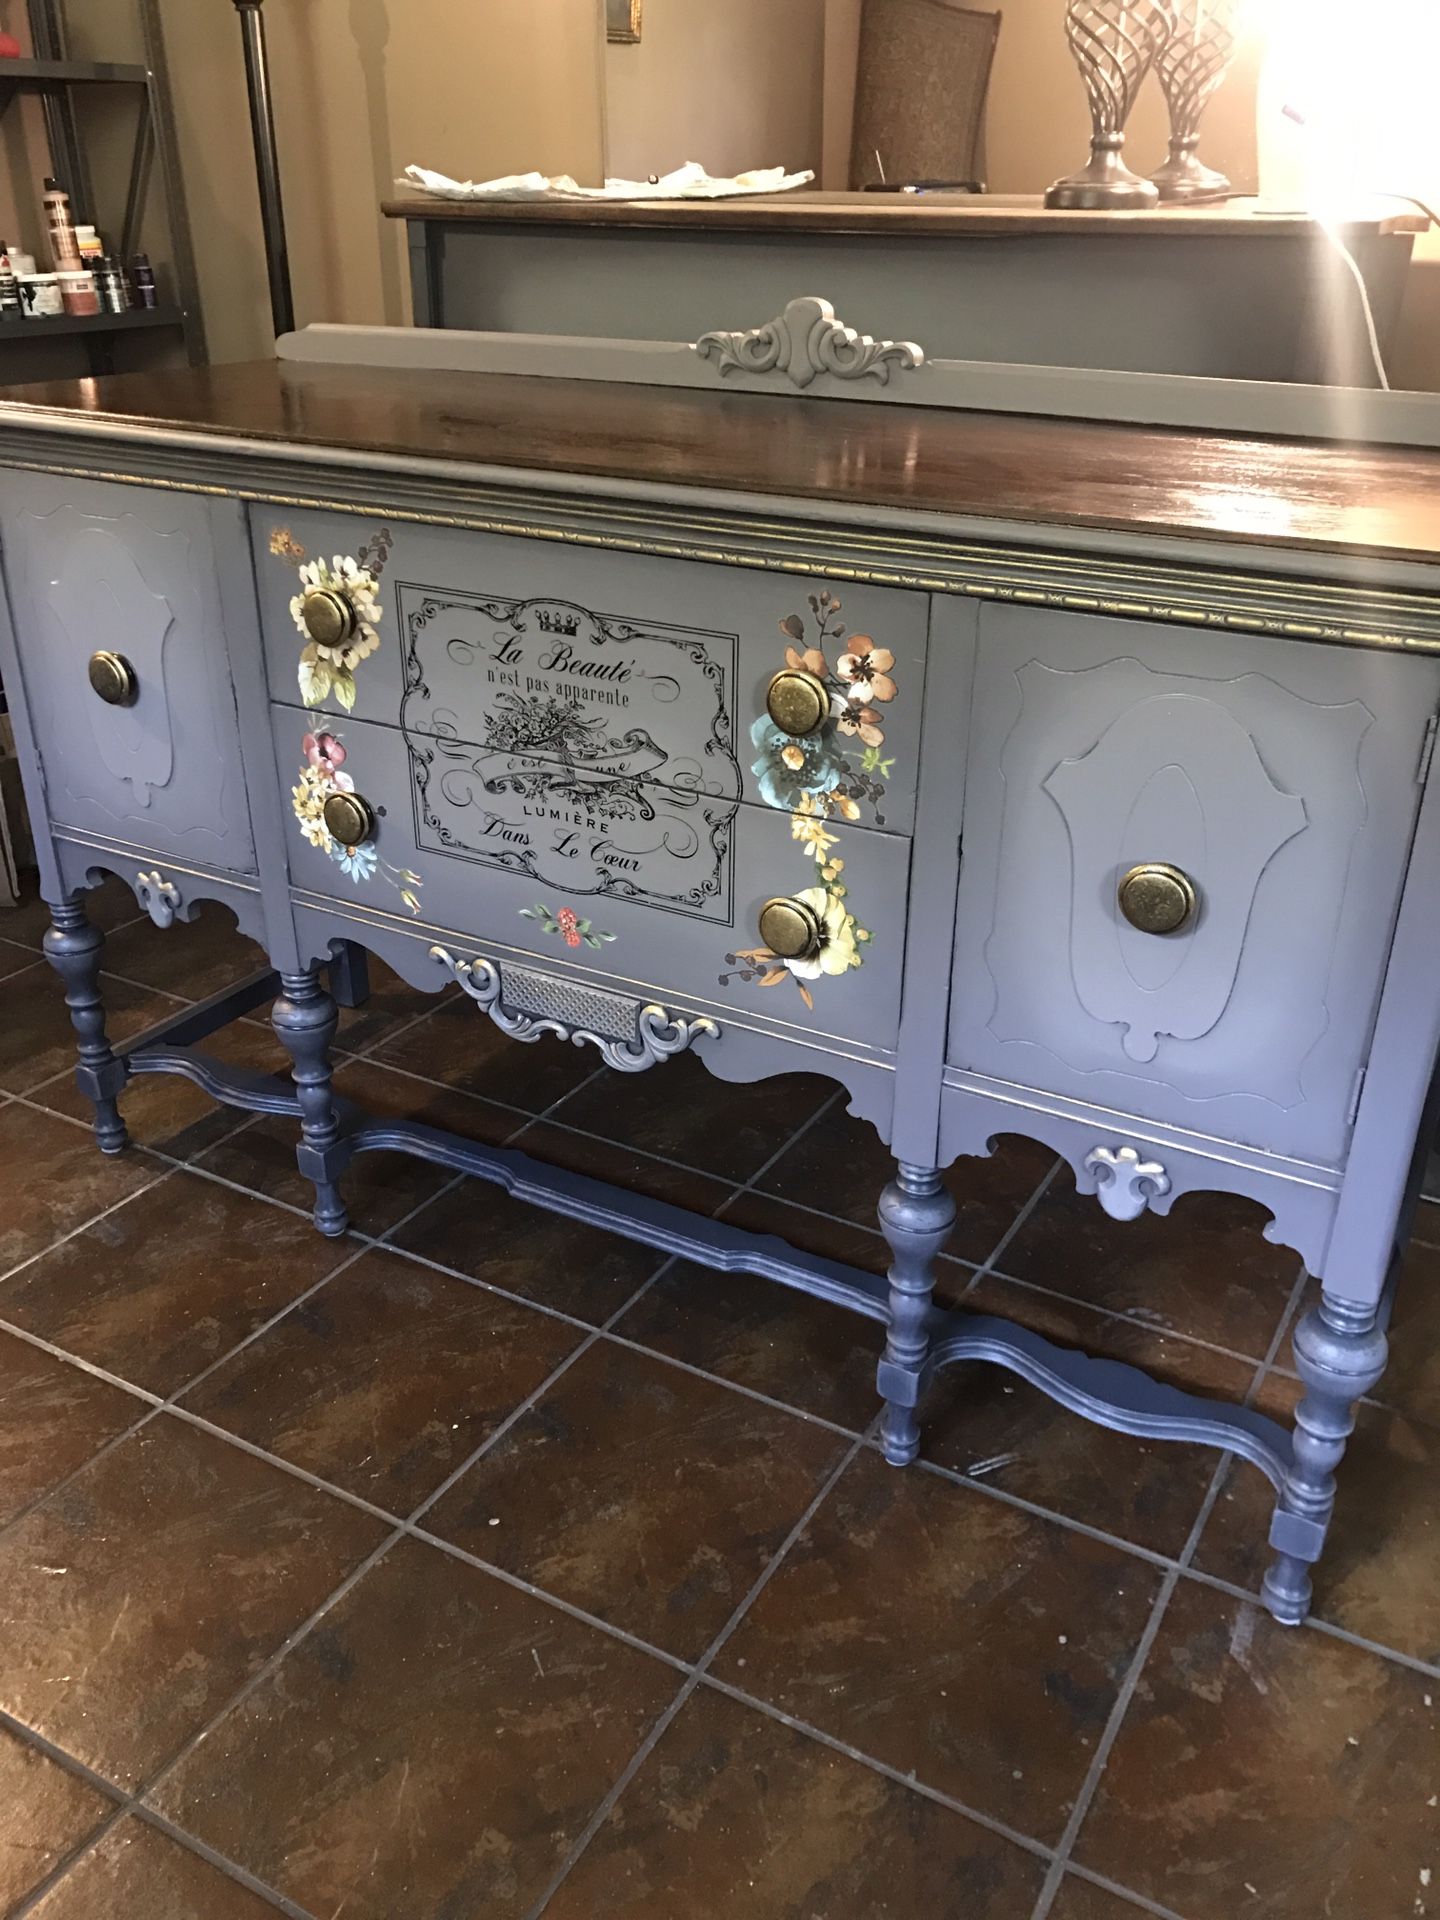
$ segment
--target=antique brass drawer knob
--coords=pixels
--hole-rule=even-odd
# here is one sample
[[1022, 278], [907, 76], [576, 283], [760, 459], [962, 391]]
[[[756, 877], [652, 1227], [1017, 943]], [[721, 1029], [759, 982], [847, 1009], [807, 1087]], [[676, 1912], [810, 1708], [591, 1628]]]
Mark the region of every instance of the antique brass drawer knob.
[[1164, 863], [1145, 863], [1132, 868], [1121, 879], [1117, 892], [1118, 904], [1126, 920], [1140, 932], [1167, 936], [1181, 930], [1194, 918], [1198, 902], [1197, 890], [1184, 871]]
[[94, 653], [89, 661], [88, 674], [91, 687], [101, 700], [112, 706], [128, 706], [134, 704], [139, 692], [137, 676], [129, 661], [115, 652], [103, 650]]
[[352, 848], [365, 844], [375, 837], [377, 823], [374, 811], [362, 797], [354, 793], [335, 792], [326, 799], [323, 811], [324, 824], [335, 841], [343, 846]]
[[762, 941], [778, 958], [801, 960], [814, 958], [820, 951], [823, 938], [823, 924], [818, 914], [806, 902], [788, 897], [777, 897], [767, 901], [760, 910], [758, 928]]
[[301, 619], [312, 641], [324, 646], [339, 646], [352, 637], [356, 628], [356, 614], [349, 601], [343, 594], [325, 588], [311, 588], [305, 592], [301, 605]]
[[770, 718], [780, 730], [797, 739], [818, 732], [830, 714], [830, 697], [823, 681], [815, 674], [805, 669], [785, 668], [773, 675], [767, 690], [766, 705]]

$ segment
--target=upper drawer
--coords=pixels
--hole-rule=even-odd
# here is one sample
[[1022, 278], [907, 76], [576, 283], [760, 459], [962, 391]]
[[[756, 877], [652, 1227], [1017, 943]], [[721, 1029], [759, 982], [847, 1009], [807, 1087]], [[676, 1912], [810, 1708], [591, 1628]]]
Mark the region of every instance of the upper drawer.
[[[551, 763], [596, 779], [638, 780], [906, 833], [913, 821], [928, 615], [926, 596], [525, 539], [365, 521], [349, 516], [256, 509], [252, 525], [272, 698]], [[356, 630], [336, 640], [315, 642], [304, 628], [306, 591], [336, 594]], [[784, 669], [790, 676], [790, 706], [775, 705], [794, 726], [824, 714], [811, 733], [788, 733], [766, 709], [771, 682]]]
[[[50, 821], [205, 865], [245, 872], [255, 871], [235, 704], [220, 608], [208, 503], [182, 493], [14, 473], [0, 477], [5, 577], [17, 634], [25, 696], [43, 766]], [[118, 702], [103, 699], [90, 681], [92, 656], [118, 656], [100, 683]]]
[[[1382, 980], [1420, 793], [1417, 776], [1427, 722], [1440, 698], [1440, 662], [1261, 638], [1197, 633], [1031, 609], [991, 608], [983, 615], [970, 755], [948, 1059], [959, 1068], [1325, 1165], [1340, 1165]], [[1160, 866], [1148, 912], [1144, 881], [1120, 891], [1133, 868]], [[1164, 932], [1166, 907], [1182, 924]]]

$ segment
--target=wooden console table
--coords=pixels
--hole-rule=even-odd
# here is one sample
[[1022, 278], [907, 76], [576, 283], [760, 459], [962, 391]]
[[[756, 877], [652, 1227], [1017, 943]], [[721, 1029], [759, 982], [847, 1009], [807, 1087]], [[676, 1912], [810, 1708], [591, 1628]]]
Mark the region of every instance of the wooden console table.
[[[0, 636], [53, 926], [46, 950], [65, 980], [101, 1149], [126, 1146], [117, 1099], [132, 1073], [181, 1073], [238, 1108], [293, 1116], [322, 1231], [344, 1230], [343, 1172], [357, 1152], [398, 1146], [718, 1270], [753, 1270], [876, 1320], [888, 1459], [915, 1456], [920, 1395], [936, 1368], [971, 1357], [1007, 1366], [1075, 1410], [1126, 1432], [1235, 1450], [1277, 1488], [1266, 1602], [1282, 1622], [1304, 1618], [1355, 1402], [1377, 1383], [1440, 1037], [1440, 780], [1431, 767], [1440, 692], [1440, 456], [992, 416], [836, 397], [881, 346], [824, 339], [815, 392], [735, 393], [703, 362], [694, 389], [273, 363], [32, 389], [0, 402], [0, 517], [6, 590]], [[415, 1124], [374, 1121], [331, 1095], [336, 999], [361, 995], [366, 949], [421, 988], [455, 983], [517, 1043], [579, 1043], [665, 1092], [665, 1061], [684, 1049], [736, 1082], [799, 1069], [833, 1077], [897, 1159], [878, 1211], [894, 1256], [888, 1283], [732, 1227]], [[931, 1266], [954, 1217], [942, 1169], [1016, 1131], [1063, 1154], [1082, 1192], [1123, 1221], [1207, 1188], [1253, 1196], [1324, 1285], [1294, 1344], [1307, 1391], [1292, 1434], [1256, 1411], [1194, 1397], [992, 1318], [935, 1309]], [[86, 888], [118, 873], [162, 928], [222, 900], [277, 970], [121, 1049], [107, 1041]], [[204, 1035], [275, 994], [273, 1023], [295, 1062], [293, 1083], [239, 1071], [205, 1055]]]
[[[384, 213], [408, 225], [415, 319], [424, 326], [648, 340], [695, 337], [706, 328], [746, 326], [799, 292], [822, 291], [850, 321], [876, 335], [923, 340], [934, 357], [1355, 386], [1375, 383], [1354, 282], [1320, 225], [1308, 216], [1264, 213], [1254, 201], [1136, 213], [1062, 211], [1021, 196], [902, 196], [806, 193], [715, 202], [465, 202], [413, 195], [385, 203]], [[1397, 200], [1363, 206], [1337, 227], [1366, 281], [1383, 351], [1396, 333], [1414, 236], [1429, 224], [1417, 210]]]

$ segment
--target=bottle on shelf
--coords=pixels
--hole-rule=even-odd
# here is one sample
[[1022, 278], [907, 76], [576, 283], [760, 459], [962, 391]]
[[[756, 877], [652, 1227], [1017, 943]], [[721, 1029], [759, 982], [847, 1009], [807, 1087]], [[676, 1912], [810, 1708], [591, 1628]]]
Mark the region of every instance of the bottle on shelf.
[[18, 279], [14, 271], [8, 252], [0, 251], [0, 322], [22, 318], [23, 310]]
[[130, 291], [127, 278], [117, 262], [108, 255], [103, 255], [92, 270], [101, 311], [112, 314], [126, 313], [130, 306]]
[[158, 305], [158, 293], [154, 272], [147, 254], [141, 253], [133, 257], [130, 275], [134, 307], [142, 309], [155, 309]]
[[57, 272], [78, 270], [82, 266], [70, 206], [69, 195], [55, 178], [47, 178], [45, 182], [44, 202], [54, 268]]
[[105, 252], [104, 244], [95, 226], [88, 224], [77, 224], [75, 229], [78, 253], [84, 266], [89, 270], [94, 264]]

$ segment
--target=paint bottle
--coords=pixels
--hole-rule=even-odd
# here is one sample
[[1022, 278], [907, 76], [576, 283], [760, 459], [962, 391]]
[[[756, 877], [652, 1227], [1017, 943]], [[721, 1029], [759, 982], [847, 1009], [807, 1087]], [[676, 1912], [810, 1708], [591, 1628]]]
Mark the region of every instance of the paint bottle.
[[79, 316], [97, 315], [101, 310], [99, 296], [94, 275], [83, 269], [57, 275], [64, 310], [68, 315]]
[[33, 277], [37, 270], [35, 257], [19, 248], [7, 248], [12, 268], [18, 279], [23, 280], [28, 277]]
[[95, 265], [92, 276], [96, 286], [101, 311], [112, 314], [126, 313], [130, 306], [129, 289], [125, 277], [118, 265], [110, 256], [104, 255]]
[[54, 177], [45, 180], [44, 204], [55, 271], [72, 271], [78, 269], [81, 264], [68, 194]]
[[8, 254], [0, 251], [0, 322], [19, 319], [23, 311], [18, 282]]
[[158, 308], [158, 292], [154, 272], [147, 255], [142, 253], [133, 257], [130, 274], [133, 296], [133, 303], [136, 308], [153, 309]]
[[28, 316], [39, 319], [60, 316], [64, 311], [58, 276], [52, 273], [31, 275], [21, 282], [21, 290]]

